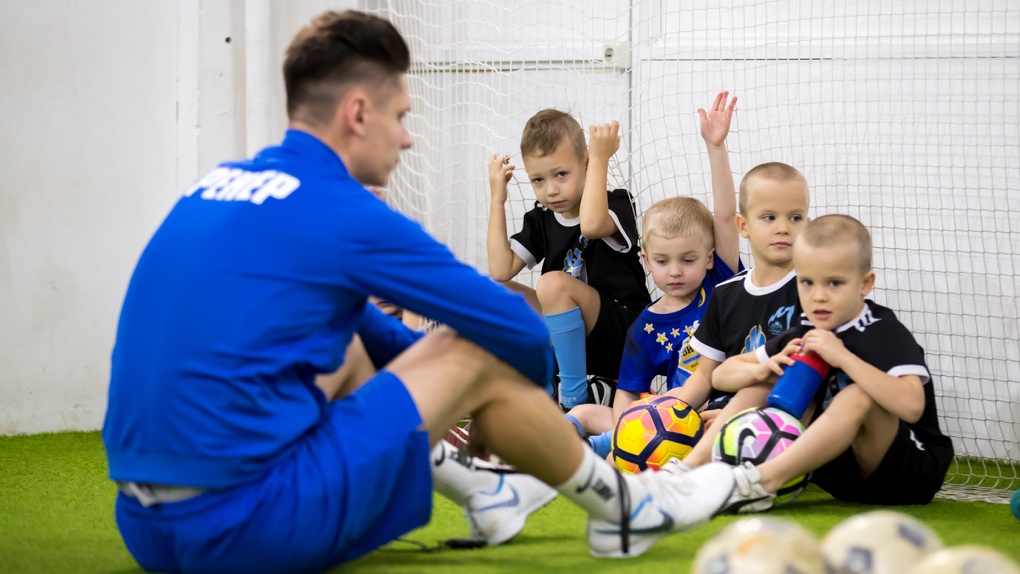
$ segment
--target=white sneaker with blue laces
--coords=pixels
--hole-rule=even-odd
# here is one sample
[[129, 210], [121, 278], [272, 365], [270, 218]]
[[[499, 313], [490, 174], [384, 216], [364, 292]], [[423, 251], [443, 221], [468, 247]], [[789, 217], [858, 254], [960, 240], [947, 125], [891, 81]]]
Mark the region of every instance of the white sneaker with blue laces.
[[490, 545], [501, 544], [511, 539], [521, 531], [529, 515], [550, 502], [558, 495], [557, 491], [531, 475], [514, 473], [501, 474], [498, 486], [492, 492], [478, 491], [470, 496], [465, 512], [474, 539], [484, 539]]
[[620, 478], [621, 515], [625, 518], [618, 522], [589, 518], [587, 528], [587, 537], [592, 557], [628, 557], [641, 555], [659, 538], [670, 533], [692, 530], [707, 522], [725, 506], [735, 487], [733, 468], [723, 463], [713, 463], [685, 472], [675, 464], [680, 462], [674, 459], [657, 472], [646, 472], [626, 479]]

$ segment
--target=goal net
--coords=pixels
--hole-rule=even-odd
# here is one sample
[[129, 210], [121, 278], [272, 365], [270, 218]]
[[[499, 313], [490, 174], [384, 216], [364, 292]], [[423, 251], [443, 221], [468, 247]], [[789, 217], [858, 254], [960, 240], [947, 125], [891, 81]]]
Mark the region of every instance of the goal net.
[[[554, 107], [573, 113], [583, 125], [619, 120], [623, 139], [610, 173], [610, 184], [632, 190], [638, 215], [655, 201], [674, 195], [694, 196], [711, 206], [709, 164], [695, 110], [708, 107], [719, 90], [740, 98], [728, 143], [736, 182], [755, 164], [780, 160], [801, 169], [810, 184], [812, 216], [841, 212], [859, 218], [873, 233], [877, 282], [872, 298], [895, 310], [923, 346], [933, 375], [943, 430], [953, 438], [958, 455], [947, 493], [997, 498], [1020, 485], [1015, 464], [1020, 462], [1020, 342], [1017, 289], [1020, 271], [1020, 65], [1020, 4], [1009, 0], [911, 2], [811, 0], [602, 0], [594, 3], [551, 0], [381, 0], [365, 6], [394, 21], [411, 45], [413, 65], [408, 78], [414, 106], [407, 123], [414, 139], [387, 191], [394, 204], [484, 273], [487, 269], [485, 242], [489, 199], [486, 164], [491, 153], [510, 154], [517, 167], [507, 206], [508, 229], [515, 230], [535, 199], [520, 162], [519, 141], [525, 120], [541, 108]], [[525, 272], [517, 279], [529, 285], [536, 277]], [[742, 258], [751, 263], [745, 242]]]

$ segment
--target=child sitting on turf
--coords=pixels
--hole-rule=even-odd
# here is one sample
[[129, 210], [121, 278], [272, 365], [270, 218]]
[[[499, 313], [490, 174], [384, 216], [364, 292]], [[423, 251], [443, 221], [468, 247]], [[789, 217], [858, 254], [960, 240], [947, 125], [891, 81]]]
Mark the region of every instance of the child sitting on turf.
[[[507, 239], [505, 203], [514, 165], [509, 165], [509, 156], [492, 155], [489, 165], [491, 203], [487, 239], [490, 277], [523, 294], [543, 313], [551, 335], [559, 371], [558, 401], [567, 409], [590, 401], [588, 374], [616, 379], [627, 329], [650, 299], [638, 255], [638, 233], [630, 194], [623, 188], [607, 192], [608, 163], [619, 147], [618, 122], [590, 127], [590, 149], [586, 149], [583, 132], [577, 121], [565, 112], [549, 109], [541, 111], [527, 121], [521, 141], [522, 159], [538, 201], [524, 217], [521, 231]], [[527, 265], [530, 269], [542, 261], [542, 273], [534, 290], [510, 281]], [[601, 395], [610, 396], [603, 388]]]
[[727, 506], [733, 512], [768, 510], [780, 485], [814, 470], [812, 480], [839, 500], [873, 504], [921, 504], [929, 502], [940, 488], [953, 457], [952, 441], [940, 431], [930, 373], [925, 363], [923, 350], [891, 310], [865, 298], [875, 284], [870, 233], [857, 219], [843, 215], [827, 215], [809, 223], [796, 243], [794, 257], [800, 302], [803, 310], [799, 323], [752, 352], [728, 360], [718, 368], [712, 381], [721, 388], [737, 390], [737, 397], [745, 397], [758, 406], [765, 406], [770, 389], [785, 367], [793, 363], [790, 353], [805, 351], [817, 353], [832, 368], [815, 396], [817, 407], [806, 431], [782, 453], [756, 468], [748, 463], [735, 469], [738, 487]]
[[[738, 204], [737, 226], [741, 236], [748, 239], [753, 260], [753, 267], [716, 286], [703, 317], [690, 342], [691, 348], [701, 356], [698, 367], [683, 386], [668, 393], [699, 409], [711, 398], [719, 398], [705, 407], [705, 413], [719, 414], [716, 409], [722, 407], [731, 395], [719, 392], [713, 397], [712, 374], [716, 367], [729, 357], [752, 351], [792, 326], [800, 313], [792, 257], [792, 246], [807, 219], [809, 204], [808, 188], [804, 177], [798, 170], [786, 164], [774, 162], [756, 166], [745, 175], [740, 184]], [[711, 442], [702, 438], [686, 458], [710, 456]], [[711, 419], [704, 415], [707, 424]]]
[[708, 114], [701, 108], [701, 133], [707, 144], [711, 166], [715, 214], [695, 198], [669, 198], [656, 203], [644, 213], [642, 231], [642, 260], [663, 295], [644, 310], [628, 331], [613, 407], [580, 404], [566, 415], [582, 435], [591, 435], [589, 442], [600, 456], [606, 457], [610, 450], [610, 438], [613, 427], [626, 408], [643, 393], [649, 392], [652, 380], [659, 375], [665, 375], [669, 389], [681, 387], [698, 366], [699, 355], [690, 348], [688, 343], [706, 308], [708, 299], [715, 285], [730, 278], [739, 264], [739, 238], [735, 224], [736, 200], [725, 142], [728, 133], [736, 98], [727, 106], [728, 91], [718, 94]]

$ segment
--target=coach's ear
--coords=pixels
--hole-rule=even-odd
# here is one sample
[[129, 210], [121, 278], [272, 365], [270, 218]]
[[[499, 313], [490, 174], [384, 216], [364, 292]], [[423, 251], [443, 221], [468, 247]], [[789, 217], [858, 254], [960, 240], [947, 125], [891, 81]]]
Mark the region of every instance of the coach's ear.
[[355, 88], [348, 91], [344, 96], [339, 104], [337, 112], [340, 116], [345, 130], [362, 137], [367, 133], [366, 122], [366, 118], [368, 103], [368, 94], [363, 90]]

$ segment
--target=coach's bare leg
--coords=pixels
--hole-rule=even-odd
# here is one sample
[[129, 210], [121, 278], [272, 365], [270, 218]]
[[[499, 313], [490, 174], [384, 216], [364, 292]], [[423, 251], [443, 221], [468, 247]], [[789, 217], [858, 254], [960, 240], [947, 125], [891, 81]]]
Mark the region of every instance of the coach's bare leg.
[[347, 347], [343, 365], [335, 372], [316, 376], [315, 383], [323, 392], [328, 400], [332, 400], [345, 397], [368, 381], [377, 372], [359, 336], [355, 334]]
[[510, 291], [524, 295], [525, 299], [530, 306], [537, 311], [542, 312], [542, 309], [535, 289], [526, 286], [515, 281], [499, 282]]
[[385, 368], [403, 381], [415, 401], [433, 445], [443, 438], [449, 427], [470, 413], [473, 417], [473, 427], [489, 450], [524, 472], [535, 476], [547, 484], [558, 485], [566, 481], [580, 465], [585, 446], [570, 426], [565, 424], [559, 410], [543, 389], [486, 351], [447, 328], [440, 328], [409, 348]]

